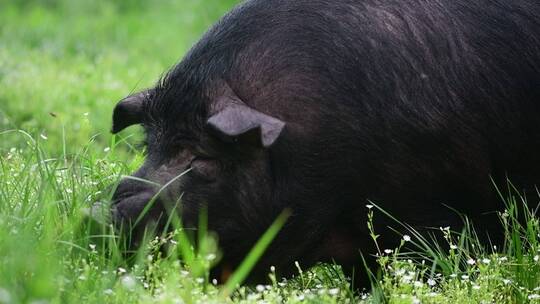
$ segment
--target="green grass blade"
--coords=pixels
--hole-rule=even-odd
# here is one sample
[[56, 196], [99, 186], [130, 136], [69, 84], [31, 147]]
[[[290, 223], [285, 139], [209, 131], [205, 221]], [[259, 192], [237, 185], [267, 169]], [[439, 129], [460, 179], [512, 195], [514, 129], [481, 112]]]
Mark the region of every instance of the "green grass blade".
[[252, 269], [281, 229], [291, 214], [290, 209], [285, 209], [276, 219], [273, 223], [257, 242], [235, 272], [234, 272], [226, 283], [221, 291], [222, 296], [226, 297], [230, 295], [236, 288], [239, 285], [246, 279]]

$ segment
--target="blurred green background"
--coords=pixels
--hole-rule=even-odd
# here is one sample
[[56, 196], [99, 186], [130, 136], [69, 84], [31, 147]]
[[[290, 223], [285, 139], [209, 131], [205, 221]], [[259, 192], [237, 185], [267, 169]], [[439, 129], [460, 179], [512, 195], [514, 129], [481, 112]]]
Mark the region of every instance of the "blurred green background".
[[[97, 135], [95, 149], [104, 149], [110, 141], [111, 112], [116, 102], [130, 92], [150, 86], [169, 68], [177, 62], [190, 47], [215, 21], [239, 1], [233, 0], [115, 0], [44, 0], [40, 1], [0, 0], [0, 132], [19, 128], [28, 131], [41, 141], [46, 150], [53, 154], [66, 150], [69, 154], [87, 143], [92, 136]], [[0, 152], [23, 145], [25, 140], [20, 136], [0, 136]], [[138, 133], [136, 127], [124, 132], [123, 137]]]

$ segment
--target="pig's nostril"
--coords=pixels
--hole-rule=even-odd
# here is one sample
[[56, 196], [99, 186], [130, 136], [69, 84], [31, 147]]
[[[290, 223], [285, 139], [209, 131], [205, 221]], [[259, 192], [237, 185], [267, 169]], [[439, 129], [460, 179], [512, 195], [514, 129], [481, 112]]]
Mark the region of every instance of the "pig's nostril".
[[115, 203], [127, 199], [131, 197], [136, 196], [143, 192], [145, 192], [149, 190], [148, 186], [138, 181], [131, 180], [126, 178], [121, 181], [116, 187], [112, 196], [111, 200]]
[[117, 195], [112, 199], [110, 206], [110, 213], [114, 220], [119, 223], [126, 221], [130, 221], [134, 220], [144, 211], [147, 206], [148, 202], [152, 201], [152, 199], [155, 193], [147, 191], [143, 192], [128, 192]]
[[137, 195], [137, 192], [133, 191], [126, 191], [122, 192], [116, 192], [112, 197], [112, 204], [115, 205], [120, 202], [129, 198]]

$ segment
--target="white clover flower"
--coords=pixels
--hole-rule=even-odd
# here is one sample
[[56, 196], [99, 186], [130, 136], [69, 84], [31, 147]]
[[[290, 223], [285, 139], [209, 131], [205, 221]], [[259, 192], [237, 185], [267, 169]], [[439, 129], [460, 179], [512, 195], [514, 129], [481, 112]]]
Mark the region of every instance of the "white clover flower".
[[461, 278], [466, 281], [467, 280], [469, 280], [469, 276], [467, 275], [462, 275]]
[[430, 286], [434, 286], [436, 285], [436, 281], [430, 278], [430, 279], [427, 280], [427, 284]]
[[408, 235], [403, 235], [403, 239], [406, 243], [407, 242], [411, 241], [411, 237]]
[[89, 244], [89, 248], [93, 251], [95, 251], [96, 247], [96, 245], [94, 244]]
[[402, 277], [402, 281], [405, 283], [409, 283], [411, 280], [412, 282], [413, 276], [407, 275], [406, 275]]
[[121, 283], [123, 287], [129, 290], [133, 290], [135, 288], [136, 284], [136, 282], [134, 278], [130, 275], [126, 275], [121, 278]]
[[455, 245], [453, 244], [452, 244], [450, 244], [450, 249], [455, 250], [459, 248]]
[[390, 254], [394, 251], [391, 249], [386, 249], [383, 251], [387, 254]]
[[487, 258], [483, 258], [485, 259], [482, 259], [482, 263], [487, 264], [485, 265], [489, 265], [491, 262], [491, 260]]
[[122, 273], [120, 274], [125, 273], [128, 271], [124, 268], [120, 267], [118, 269], [118, 273]]
[[476, 263], [476, 261], [474, 259], [470, 258], [467, 260], [467, 264], [471, 265], [475, 265]]
[[212, 279], [212, 283], [213, 285], [217, 285], [218, 283], [217, 279], [213, 278], [215, 279]]
[[340, 290], [339, 288], [333, 288], [331, 289], [327, 292], [331, 295], [335, 295], [339, 294]]
[[263, 292], [265, 289], [266, 288], [262, 285], [258, 285], [257, 284], [256, 289], [258, 292]]

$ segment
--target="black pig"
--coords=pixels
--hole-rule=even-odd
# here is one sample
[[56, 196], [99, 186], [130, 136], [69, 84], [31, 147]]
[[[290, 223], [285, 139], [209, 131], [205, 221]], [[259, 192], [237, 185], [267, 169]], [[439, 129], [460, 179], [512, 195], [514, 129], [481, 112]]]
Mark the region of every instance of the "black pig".
[[[294, 213], [254, 271], [255, 279], [274, 265], [286, 275], [292, 273], [294, 260], [307, 267], [319, 261], [335, 261], [348, 270], [361, 263], [360, 253], [375, 253], [366, 225], [366, 203], [374, 201], [396, 217], [416, 227], [460, 226], [461, 220], [449, 207], [466, 214], [486, 233], [496, 234], [499, 224], [493, 212], [503, 207], [491, 182], [502, 185], [508, 177], [521, 189], [532, 189], [540, 180], [540, 6], [539, 0], [341, 0], [254, 0], [244, 2], [218, 22], [155, 87], [123, 99], [114, 110], [113, 133], [133, 124], [142, 124], [146, 130], [148, 158], [134, 175], [160, 185], [168, 184], [135, 230], [137, 234], [152, 222], [161, 230], [168, 213], [180, 210], [184, 225], [196, 227], [199, 211], [205, 205], [211, 230], [217, 232], [224, 255], [222, 265], [236, 266], [280, 212], [289, 207]], [[133, 223], [159, 187], [128, 179], [121, 182], [115, 194], [113, 213], [117, 224]], [[387, 222], [379, 221], [376, 228], [385, 249], [394, 246], [399, 237], [385, 229]]]

